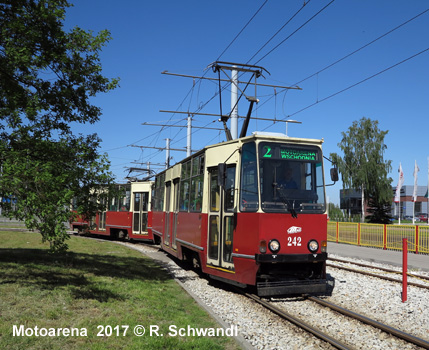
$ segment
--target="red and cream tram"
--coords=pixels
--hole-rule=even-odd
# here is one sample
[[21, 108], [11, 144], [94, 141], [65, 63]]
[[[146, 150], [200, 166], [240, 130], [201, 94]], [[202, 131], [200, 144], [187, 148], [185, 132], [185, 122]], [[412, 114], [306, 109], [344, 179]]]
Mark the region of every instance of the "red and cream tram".
[[73, 230], [82, 233], [107, 236], [118, 239], [148, 240], [152, 241], [153, 239], [151, 228], [151, 214], [150, 210], [151, 194], [153, 182], [149, 181], [140, 181], [126, 184], [116, 185], [118, 187], [117, 196], [109, 200], [105, 211], [99, 212], [88, 222], [79, 217], [71, 225]]
[[259, 296], [269, 296], [302, 293], [326, 292], [327, 224], [322, 146], [323, 140], [294, 138], [270, 134], [255, 133], [250, 136], [206, 147], [156, 176], [152, 205], [153, 214], [152, 225], [153, 234], [159, 236], [164, 250], [180, 259], [190, 260], [213, 278], [241, 286], [256, 286]]

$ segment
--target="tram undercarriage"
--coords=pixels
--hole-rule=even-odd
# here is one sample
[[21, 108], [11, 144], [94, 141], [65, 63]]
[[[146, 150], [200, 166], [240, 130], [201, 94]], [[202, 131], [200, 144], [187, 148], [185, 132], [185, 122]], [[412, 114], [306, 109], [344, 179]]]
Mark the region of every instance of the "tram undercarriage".
[[[270, 255], [260, 255], [257, 259], [260, 263], [260, 267], [257, 276], [257, 294], [260, 296], [275, 296], [297, 294], [306, 294], [325, 293], [327, 289], [327, 285], [325, 269], [326, 254], [319, 254], [315, 256], [306, 254], [304, 255], [279, 255], [274, 258]], [[276, 262], [269, 262], [270, 259], [278, 261]]]

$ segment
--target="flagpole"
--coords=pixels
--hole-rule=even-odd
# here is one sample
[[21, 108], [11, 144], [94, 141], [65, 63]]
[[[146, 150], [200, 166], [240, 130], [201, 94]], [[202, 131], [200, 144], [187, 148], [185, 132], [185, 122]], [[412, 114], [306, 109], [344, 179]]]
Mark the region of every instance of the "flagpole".
[[417, 179], [419, 170], [416, 159], [415, 161], [414, 172], [413, 171], [414, 181], [414, 185], [412, 198], [413, 210], [413, 219], [412, 221], [414, 226], [415, 220], [415, 204], [417, 201], [418, 183]]
[[399, 195], [398, 210], [399, 211], [398, 216], [398, 224], [401, 225], [401, 206], [400, 195]]
[[398, 211], [399, 209], [398, 216], [398, 220], [399, 226], [401, 223], [401, 215], [400, 198], [400, 194], [401, 188], [404, 182], [404, 176], [402, 168], [401, 163], [400, 163], [398, 171], [399, 173], [399, 177], [398, 184], [396, 188], [395, 195], [395, 202], [398, 203]]

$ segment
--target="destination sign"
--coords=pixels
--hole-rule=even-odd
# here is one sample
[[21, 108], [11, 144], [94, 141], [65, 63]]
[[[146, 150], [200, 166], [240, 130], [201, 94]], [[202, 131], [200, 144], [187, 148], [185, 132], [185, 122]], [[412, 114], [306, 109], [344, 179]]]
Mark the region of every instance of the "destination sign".
[[280, 145], [273, 143], [262, 143], [260, 150], [262, 159], [263, 158], [290, 160], [316, 161], [319, 161], [319, 152], [316, 148], [292, 147], [289, 145]]
[[298, 149], [282, 148], [280, 149], [281, 159], [294, 160], [303, 160], [316, 161], [317, 159], [317, 152], [312, 151], [308, 150]]

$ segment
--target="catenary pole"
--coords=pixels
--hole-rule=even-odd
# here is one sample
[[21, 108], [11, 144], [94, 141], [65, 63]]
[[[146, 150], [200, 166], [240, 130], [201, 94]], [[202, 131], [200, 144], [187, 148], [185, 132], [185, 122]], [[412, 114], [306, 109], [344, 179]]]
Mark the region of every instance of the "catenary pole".
[[191, 154], [191, 148], [192, 122], [192, 117], [189, 113], [187, 121], [187, 141], [186, 154], [188, 158]]
[[232, 139], [237, 139], [238, 137], [238, 102], [237, 104], [238, 98], [238, 71], [234, 69], [231, 72], [231, 125], [231, 133]]
[[169, 166], [170, 160], [170, 140], [168, 137], [166, 140], [166, 157], [165, 168], [166, 170]]

